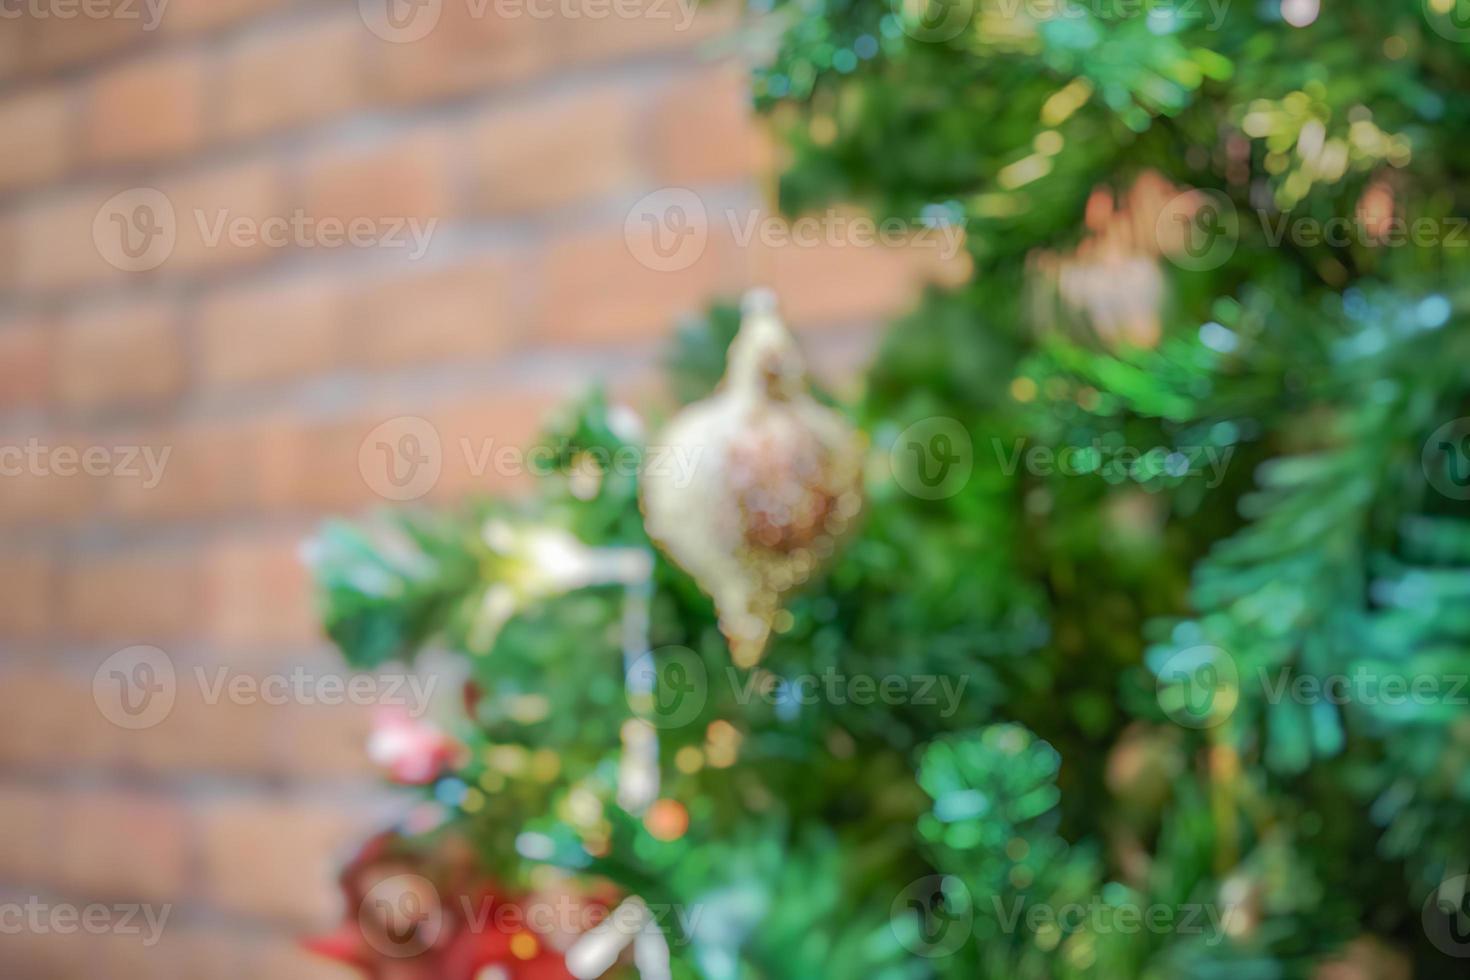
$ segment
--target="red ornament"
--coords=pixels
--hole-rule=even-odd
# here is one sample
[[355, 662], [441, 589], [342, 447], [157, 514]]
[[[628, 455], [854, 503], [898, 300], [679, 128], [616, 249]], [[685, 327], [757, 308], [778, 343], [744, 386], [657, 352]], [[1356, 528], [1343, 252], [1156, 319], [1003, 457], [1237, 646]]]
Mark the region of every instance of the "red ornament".
[[368, 740], [368, 754], [372, 761], [383, 768], [393, 781], [406, 785], [426, 785], [434, 781], [452, 762], [459, 751], [459, 744], [432, 722], [412, 716], [407, 709], [398, 707], [380, 709], [374, 718], [373, 729]]
[[572, 980], [561, 952], [549, 945], [548, 938], [529, 927], [524, 909], [505, 908], [519, 900], [494, 884], [471, 878], [464, 854], [427, 859], [408, 850], [400, 836], [388, 832], [370, 840], [340, 876], [347, 910], [343, 923], [333, 932], [306, 940], [304, 944], [311, 951], [357, 969], [370, 980]]

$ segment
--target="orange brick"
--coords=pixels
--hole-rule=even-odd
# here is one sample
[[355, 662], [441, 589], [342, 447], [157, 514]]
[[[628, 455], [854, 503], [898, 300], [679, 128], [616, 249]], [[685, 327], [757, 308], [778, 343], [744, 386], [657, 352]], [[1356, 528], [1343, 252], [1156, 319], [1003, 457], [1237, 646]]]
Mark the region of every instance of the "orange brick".
[[79, 410], [162, 400], [180, 393], [184, 383], [184, 365], [174, 310], [160, 301], [127, 307], [103, 308], [64, 319], [57, 343], [57, 395], [63, 404]]
[[213, 641], [225, 647], [304, 645], [319, 641], [320, 636], [309, 575], [299, 556], [301, 542], [298, 536], [273, 536], [266, 538], [253, 535], [227, 538], [212, 547], [206, 568], [205, 615]]
[[21, 552], [12, 550], [0, 555], [0, 633], [14, 640], [33, 642], [42, 638], [51, 630], [54, 619], [54, 564], [49, 554], [41, 551]]
[[730, 245], [723, 222], [715, 207], [709, 209], [708, 237], [703, 251], [685, 267], [665, 271], [647, 266], [635, 258], [622, 231], [583, 233], [566, 237], [553, 245], [548, 260], [548, 279], [544, 334], [551, 341], [565, 343], [613, 344], [630, 340], [650, 340], [666, 337], [679, 316], [702, 311], [712, 295], [740, 288], [744, 283], [727, 261]]
[[90, 947], [76, 941], [79, 936], [57, 932], [25, 932], [5, 937], [4, 949], [7, 975], [26, 980], [60, 980], [91, 975], [89, 957]]
[[[279, 740], [278, 755], [282, 769], [290, 774], [311, 779], [355, 777], [375, 781], [381, 778], [381, 773], [369, 760], [366, 748], [372, 725], [373, 708], [354, 704], [330, 705], [292, 705], [279, 720], [275, 732]], [[334, 668], [350, 681], [351, 675], [343, 664]]]
[[285, 5], [289, 0], [169, 0], [166, 15], [162, 20], [162, 31], [169, 35], [201, 33], [249, 19], [262, 17]]
[[0, 409], [39, 406], [48, 394], [51, 365], [50, 337], [44, 325], [38, 321], [24, 320], [0, 326]]
[[113, 728], [111, 765], [113, 769], [169, 774], [195, 773], [266, 776], [281, 772], [275, 748], [286, 709], [255, 699], [247, 703], [230, 697], [229, 683], [244, 672], [237, 666], [195, 664], [176, 659], [176, 698], [168, 715], [151, 727], [125, 731]]
[[[156, 4], [151, 8], [144, 2], [127, 3], [123, 0], [107, 0], [108, 16], [41, 17], [31, 18], [25, 50], [27, 66], [42, 71], [80, 64], [146, 41], [154, 36], [153, 29], [160, 27], [167, 17], [155, 18], [149, 10], [160, 10]], [[93, 0], [94, 10], [99, 0]], [[166, 6], [160, 9], [166, 15]]]
[[72, 150], [68, 120], [68, 100], [60, 88], [44, 88], [0, 100], [0, 191], [58, 179], [69, 166]]
[[438, 128], [422, 128], [368, 148], [332, 149], [317, 154], [306, 163], [304, 202], [306, 213], [314, 219], [335, 218], [345, 222], [366, 218], [376, 220], [417, 218], [421, 221], [442, 219], [449, 214], [451, 197], [452, 144], [446, 132]]
[[0, 19], [0, 79], [8, 79], [22, 70], [26, 43], [26, 33], [28, 29], [28, 22], [23, 19]]
[[[161, 930], [153, 943], [152, 927], [141, 912], [134, 921], [140, 932], [133, 934], [110, 933], [85, 937], [88, 941], [85, 945], [93, 968], [85, 975], [107, 977], [111, 980], [221, 980], [243, 980], [242, 970], [249, 939], [235, 938], [227, 943], [220, 932], [201, 936], [199, 931], [179, 924], [184, 910], [177, 906], [169, 909], [165, 919], [163, 904], [148, 906], [156, 922], [161, 921]], [[210, 959], [210, 953], [225, 957]]]
[[76, 563], [64, 571], [62, 588], [64, 620], [77, 638], [114, 644], [119, 648], [141, 643], [156, 644], [188, 633], [198, 625], [200, 588], [197, 559], [183, 552], [132, 551], [120, 554], [77, 556]]
[[6, 827], [6, 833], [0, 836], [0, 877], [11, 882], [38, 883], [47, 878], [52, 856], [59, 843], [53, 833], [62, 808], [57, 794], [12, 785], [0, 786], [0, 826]]
[[550, 209], [602, 196], [633, 183], [637, 171], [634, 156], [636, 94], [622, 87], [585, 91], [487, 114], [474, 125], [470, 138], [477, 207], [492, 212], [525, 212]]
[[8, 290], [20, 291], [22, 279], [20, 237], [25, 226], [25, 216], [12, 212], [8, 214], [0, 214], [0, 286]]
[[730, 182], [747, 179], [767, 171], [773, 164], [772, 146], [750, 107], [748, 67], [733, 63], [702, 74], [677, 78], [656, 106], [652, 142], [655, 155], [655, 172], [660, 180], [672, 184], [688, 184]]
[[177, 521], [251, 511], [259, 504], [263, 486], [258, 467], [269, 428], [253, 420], [221, 422], [211, 421], [181, 427], [118, 433], [114, 444], [138, 448], [135, 462], [128, 473], [120, 473], [102, 483], [110, 514], [121, 519], [150, 518]]
[[[268, 497], [273, 506], [327, 512], [351, 512], [384, 506], [388, 501], [376, 493], [368, 478], [381, 482], [379, 455], [370, 446], [364, 463], [363, 447], [381, 425], [403, 415], [425, 418], [438, 433], [441, 470], [437, 482], [426, 490], [426, 500], [455, 500], [470, 492], [502, 491], [528, 485], [525, 478], [497, 471], [492, 453], [496, 448], [527, 446], [540, 430], [547, 412], [585, 386], [587, 378], [563, 374], [509, 387], [499, 386], [495, 395], [433, 404], [379, 402], [370, 416], [295, 427], [278, 442], [279, 457], [273, 461]], [[487, 439], [492, 441], [490, 459], [482, 458]]]
[[212, 903], [226, 912], [260, 916], [320, 927], [334, 922], [342, 910], [334, 876], [339, 855], [373, 824], [373, 815], [364, 812], [368, 807], [356, 807], [349, 813], [318, 806], [242, 801], [211, 805], [201, 815], [205, 890]]
[[91, 947], [93, 970], [69, 976], [93, 976], [116, 980], [255, 980], [259, 978], [285, 978], [292, 980], [361, 980], [361, 973], [306, 952], [292, 936], [278, 937], [252, 929], [200, 928], [180, 924], [184, 909], [175, 906], [159, 940], [153, 947], [143, 944], [141, 936], [111, 935], [96, 937]]
[[5, 473], [3, 480], [4, 493], [0, 495], [0, 522], [21, 525], [57, 521], [84, 515], [94, 508], [101, 493], [102, 478], [82, 471], [83, 453], [99, 442], [87, 437], [54, 432], [37, 433], [33, 432], [0, 438], [0, 449], [4, 450]]
[[941, 238], [929, 237], [923, 243], [897, 247], [851, 244], [804, 246], [788, 241], [763, 250], [762, 267], [769, 269], [771, 284], [781, 298], [785, 315], [793, 321], [845, 320], [891, 316], [905, 311], [916, 303], [925, 281], [952, 282], [968, 273], [968, 256], [962, 251], [946, 261]]
[[104, 72], [92, 82], [85, 120], [85, 136], [88, 159], [100, 164], [124, 163], [165, 158], [195, 149], [201, 144], [204, 123], [205, 85], [204, 60], [197, 54], [188, 53], [146, 57]]
[[377, 367], [416, 362], [490, 356], [514, 347], [526, 330], [520, 304], [514, 294], [518, 283], [526, 278], [519, 265], [503, 260], [488, 258], [389, 282], [356, 295], [349, 321], [355, 325], [351, 343], [362, 363]]
[[126, 274], [106, 260], [93, 233], [99, 214], [114, 189], [88, 190], [66, 195], [26, 209], [16, 214], [0, 234], [0, 258], [7, 250], [10, 254], [9, 266], [0, 272], [0, 278], [11, 273], [11, 286], [21, 293], [51, 292], [87, 284], [119, 280]]
[[345, 421], [317, 421], [283, 428], [270, 447], [270, 455], [264, 466], [266, 507], [296, 512], [317, 513], [352, 511], [381, 502], [366, 485], [358, 469], [359, 446], [371, 426]]
[[187, 272], [265, 261], [290, 251], [291, 242], [282, 171], [278, 162], [267, 158], [253, 158], [162, 184], [160, 190], [171, 200], [176, 214], [177, 242], [163, 269]]
[[54, 856], [67, 885], [90, 897], [163, 901], [180, 896], [185, 887], [189, 856], [186, 814], [178, 804], [165, 799], [129, 793], [101, 792], [79, 794], [68, 801], [61, 823], [62, 846]]
[[285, 283], [257, 282], [211, 295], [203, 304], [199, 312], [201, 384], [211, 389], [280, 381], [313, 374], [324, 374], [340, 364], [348, 346], [342, 289], [310, 278]]
[[451, 0], [442, 4], [437, 22], [427, 35], [410, 43], [394, 43], [369, 34], [372, 74], [378, 98], [395, 103], [416, 102], [481, 90], [529, 77], [546, 67], [549, 61], [545, 34], [531, 18], [507, 18], [494, 15], [493, 0], [485, 0], [484, 16], [476, 16], [480, 0]]
[[13, 768], [29, 768], [44, 772], [94, 765], [106, 759], [111, 750], [107, 741], [118, 730], [108, 726], [93, 697], [91, 678], [64, 674], [53, 670], [29, 669], [0, 672], [0, 759]]
[[741, 8], [734, 4], [696, 4], [686, 0], [639, 0], [637, 15], [619, 17], [613, 9], [626, 9], [623, 3], [611, 9], [597, 0], [568, 0], [577, 16], [565, 16], [542, 22], [554, 38], [545, 42], [555, 51], [558, 62], [598, 62], [694, 46], [714, 36], [730, 32], [739, 20]]
[[554, 376], [538, 378], [515, 389], [498, 391], [496, 396], [457, 400], [417, 412], [432, 423], [439, 434], [443, 448], [443, 468], [440, 478], [426, 499], [433, 501], [454, 501], [471, 494], [527, 492], [533, 479], [521, 456], [516, 458], [516, 465], [507, 469], [498, 462], [495, 454], [503, 447], [523, 449], [531, 445], [543, 428], [548, 414], [586, 388], [587, 377], [561, 371]]
[[359, 57], [364, 45], [364, 27], [354, 12], [343, 10], [340, 17], [293, 29], [269, 34], [240, 43], [230, 54], [223, 68], [223, 105], [219, 125], [223, 136], [233, 139], [309, 122], [347, 111], [359, 103], [362, 68]]
[[290, 977], [294, 980], [358, 980], [360, 973], [339, 963], [311, 954], [295, 943], [277, 942], [255, 947], [258, 965], [254, 977]]

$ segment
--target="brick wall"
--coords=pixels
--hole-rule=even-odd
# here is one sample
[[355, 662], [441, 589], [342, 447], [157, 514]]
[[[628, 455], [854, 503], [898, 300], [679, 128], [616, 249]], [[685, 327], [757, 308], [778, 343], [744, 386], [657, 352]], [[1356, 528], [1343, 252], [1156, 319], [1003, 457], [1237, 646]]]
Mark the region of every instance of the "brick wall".
[[[359, 454], [374, 427], [405, 413], [430, 419], [442, 439], [524, 443], [547, 408], [599, 376], [635, 400], [650, 393], [658, 347], [677, 315], [760, 280], [774, 284], [818, 363], [835, 371], [863, 356], [878, 320], [910, 302], [922, 277], [955, 271], [932, 251], [744, 242], [717, 213], [753, 214], [773, 152], [748, 117], [735, 7], [716, 3], [689, 20], [672, 0], [437, 0], [398, 9], [438, 20], [389, 23], [370, 0], [0, 0], [0, 543], [0, 907], [140, 902], [172, 909], [160, 944], [129, 935], [69, 935], [52, 926], [0, 931], [5, 977], [339, 977], [295, 952], [292, 938], [338, 915], [330, 871], [349, 843], [392, 811], [362, 753], [366, 709], [210, 700], [193, 680], [195, 668], [260, 679], [303, 667], [321, 676], [339, 668], [316, 632], [298, 545], [320, 517], [380, 506]], [[160, 649], [177, 669], [176, 700], [165, 718], [143, 727], [121, 726], [102, 703], [112, 657], [139, 644]], [[708, 211], [704, 246], [665, 269], [637, 242], [639, 210], [676, 187], [693, 189]], [[517, 483], [448, 452], [428, 499], [451, 499], [474, 487], [517, 490]], [[399, 247], [393, 227], [433, 224], [422, 247]], [[333, 245], [328, 218], [365, 230], [353, 244]], [[169, 453], [155, 480], [142, 460]]]

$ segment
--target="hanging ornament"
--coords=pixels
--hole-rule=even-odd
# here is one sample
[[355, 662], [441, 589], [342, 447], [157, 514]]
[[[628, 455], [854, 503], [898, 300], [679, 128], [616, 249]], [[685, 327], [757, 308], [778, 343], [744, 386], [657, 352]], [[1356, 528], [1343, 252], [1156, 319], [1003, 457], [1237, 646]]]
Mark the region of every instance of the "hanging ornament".
[[418, 717], [403, 706], [383, 706], [375, 714], [367, 748], [369, 758], [386, 771], [392, 780], [403, 785], [421, 786], [430, 784], [448, 769], [462, 750], [458, 742], [431, 721]]
[[784, 594], [804, 584], [833, 550], [860, 510], [863, 442], [849, 424], [837, 413], [817, 403], [810, 394], [801, 353], [776, 314], [774, 295], [757, 289], [745, 296], [743, 325], [730, 346], [726, 373], [715, 394], [680, 411], [656, 441], [660, 449], [693, 463], [681, 472], [647, 470], [641, 482], [642, 507], [648, 535], [712, 597], [736, 665], [749, 668], [759, 661]]
[[343, 871], [340, 882], [346, 905], [345, 919], [336, 930], [304, 941], [307, 950], [351, 967], [372, 980], [573, 980], [561, 951], [552, 946], [553, 937], [530, 928], [521, 899], [475, 873], [473, 848], [454, 840], [441, 841], [439, 852], [426, 854], [397, 832], [385, 832], [368, 841]]
[[1127, 191], [1117, 194], [1108, 187], [1095, 187], [1085, 207], [1084, 222], [1088, 231], [1075, 247], [1066, 251], [1036, 250], [1028, 256], [1028, 287], [1033, 322], [1044, 329], [1088, 328], [1106, 347], [1156, 348], [1162, 338], [1162, 314], [1166, 281], [1163, 257], [1189, 268], [1190, 222], [1216, 199], [1201, 192], [1185, 192], [1154, 171], [1144, 171]]

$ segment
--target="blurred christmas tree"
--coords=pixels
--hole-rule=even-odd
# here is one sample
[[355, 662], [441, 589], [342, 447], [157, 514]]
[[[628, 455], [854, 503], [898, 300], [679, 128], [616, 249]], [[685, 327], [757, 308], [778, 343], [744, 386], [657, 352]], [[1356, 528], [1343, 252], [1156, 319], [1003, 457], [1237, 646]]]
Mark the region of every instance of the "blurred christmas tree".
[[[686, 573], [651, 549], [635, 476], [603, 462], [645, 452], [648, 466], [681, 462], [595, 393], [553, 424], [538, 498], [326, 529], [315, 556], [329, 633], [361, 668], [432, 646], [462, 651], [472, 676], [451, 752], [441, 734], [409, 731], [384, 750], [432, 760], [393, 771], [429, 788], [436, 813], [413, 839], [427, 853], [466, 840], [479, 867], [518, 895], [552, 887], [632, 908], [635, 928], [579, 939], [565, 965], [579, 977], [620, 969], [655, 978], [1463, 977], [1470, 950], [1470, 522], [1467, 232], [1470, 36], [1449, 0], [833, 0], [766, 4], [781, 37], [753, 78], [755, 99], [792, 152], [780, 195], [787, 213], [856, 201], [882, 217], [965, 228], [975, 275], [894, 326], [856, 404], [839, 406], [868, 447], [817, 406], [785, 353], [762, 355], [742, 397], [703, 403], [681, 419], [679, 447], [704, 437], [724, 482], [650, 509]], [[669, 365], [675, 392], [694, 402], [715, 389], [738, 314], [724, 307], [679, 334]], [[846, 481], [849, 455], [865, 452], [861, 519]]]

